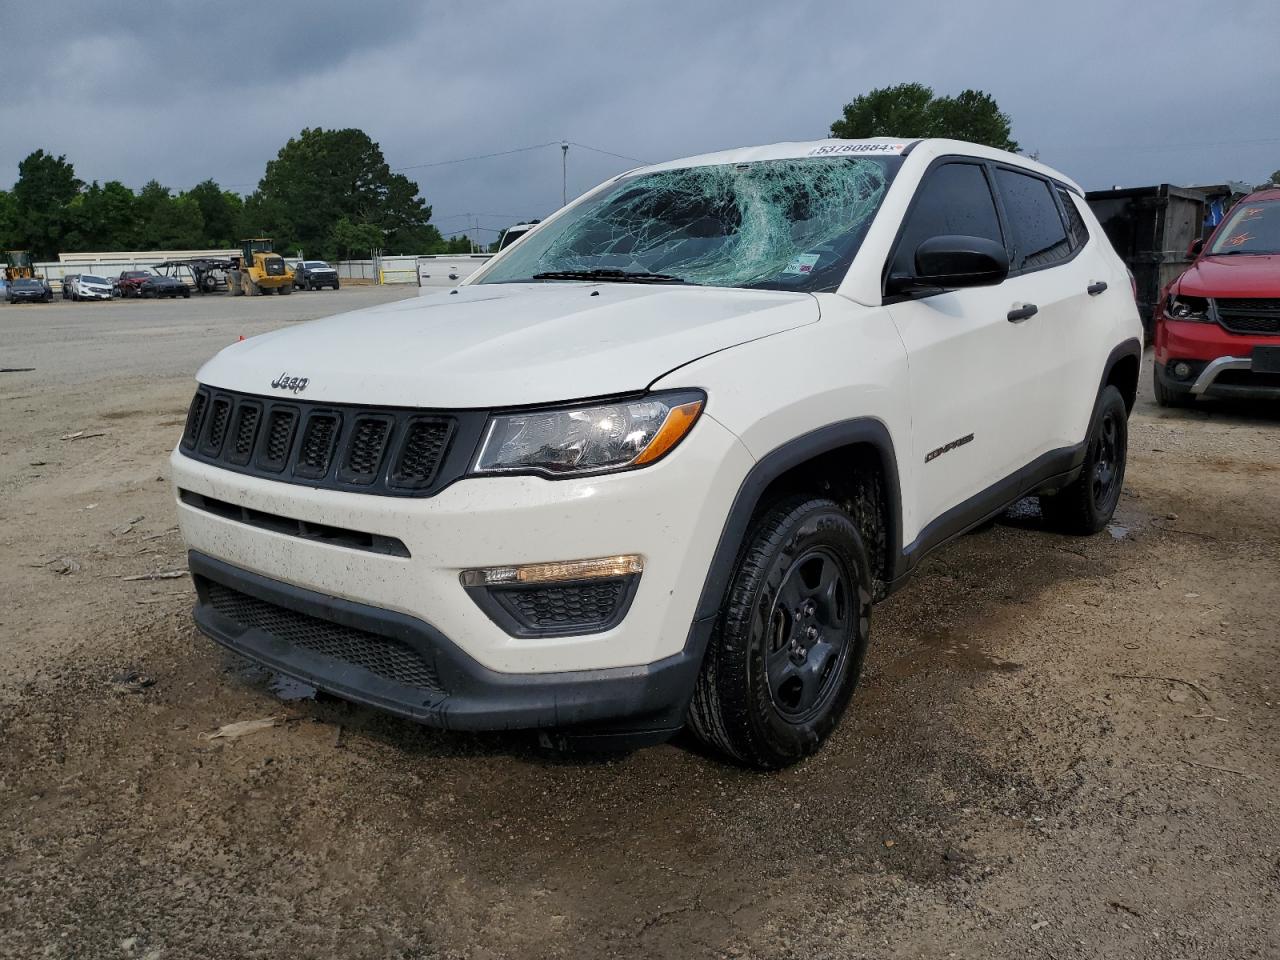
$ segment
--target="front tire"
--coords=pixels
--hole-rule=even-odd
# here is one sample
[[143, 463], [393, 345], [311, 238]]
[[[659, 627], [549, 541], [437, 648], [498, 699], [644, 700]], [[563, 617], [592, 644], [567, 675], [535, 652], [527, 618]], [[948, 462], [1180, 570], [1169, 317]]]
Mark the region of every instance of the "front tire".
[[1127, 432], [1128, 410], [1120, 393], [1113, 385], [1102, 390], [1086, 444], [1086, 455], [1079, 477], [1053, 496], [1040, 496], [1041, 512], [1049, 524], [1062, 532], [1074, 535], [1091, 535], [1100, 532], [1111, 521], [1121, 496], [1127, 460]]
[[1188, 407], [1192, 401], [1189, 395], [1174, 391], [1165, 386], [1158, 371], [1153, 371], [1153, 379], [1154, 395], [1158, 406], [1164, 408]]
[[706, 654], [689, 711], [690, 727], [703, 742], [743, 763], [761, 769], [776, 769], [793, 764], [816, 751], [837, 723], [853, 694], [867, 649], [872, 592], [869, 563], [855, 520], [834, 502], [823, 498], [792, 498], [772, 507], [751, 527]]

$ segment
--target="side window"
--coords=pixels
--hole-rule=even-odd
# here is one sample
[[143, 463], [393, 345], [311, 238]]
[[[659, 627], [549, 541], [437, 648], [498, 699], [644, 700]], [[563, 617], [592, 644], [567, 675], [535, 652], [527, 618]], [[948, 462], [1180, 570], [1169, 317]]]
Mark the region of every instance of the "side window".
[[1048, 182], [1036, 176], [999, 168], [996, 172], [996, 180], [1010, 224], [1014, 250], [1012, 270], [1025, 270], [1051, 265], [1069, 257], [1072, 250], [1062, 218]]
[[954, 162], [941, 165], [928, 173], [909, 212], [893, 258], [890, 273], [909, 276], [915, 272], [914, 253], [920, 243], [932, 237], [947, 235], [961, 235], [982, 237], [1004, 245], [999, 219], [983, 167], [975, 163]]
[[1058, 187], [1058, 195], [1066, 214], [1068, 234], [1071, 240], [1073, 249], [1077, 249], [1085, 244], [1089, 238], [1088, 231], [1075, 200], [1067, 189]]

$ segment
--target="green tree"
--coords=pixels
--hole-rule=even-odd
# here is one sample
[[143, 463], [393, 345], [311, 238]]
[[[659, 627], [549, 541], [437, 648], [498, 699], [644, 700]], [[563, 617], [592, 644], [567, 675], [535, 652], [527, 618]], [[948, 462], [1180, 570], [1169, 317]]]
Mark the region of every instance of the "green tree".
[[13, 248], [18, 245], [17, 206], [11, 192], [0, 190], [0, 250]]
[[215, 181], [208, 179], [187, 190], [182, 196], [191, 199], [198, 207], [202, 215], [204, 227], [204, 247], [234, 247], [242, 237], [243, 199], [232, 191], [223, 191]]
[[831, 137], [854, 139], [882, 136], [909, 138], [926, 137], [944, 137], [965, 140], [1012, 151], [1018, 150], [1018, 143], [1011, 138], [1011, 121], [1008, 115], [1001, 112], [994, 98], [982, 91], [965, 90], [955, 96], [936, 96], [931, 88], [918, 83], [904, 83], [892, 87], [878, 88], [859, 96], [844, 106], [842, 116], [831, 125]]
[[29, 249], [36, 260], [52, 259], [58, 254], [65, 222], [66, 208], [84, 185], [76, 178], [73, 166], [63, 155], [55, 157], [39, 148], [19, 163], [19, 176], [11, 194], [16, 208], [16, 240], [19, 247]]
[[[362, 250], [371, 245], [384, 247], [388, 253], [422, 252], [422, 247], [439, 241], [439, 233], [429, 224], [431, 209], [418, 195], [417, 183], [391, 171], [378, 144], [358, 129], [328, 130], [308, 128], [286, 143], [268, 165], [255, 193], [246, 202], [246, 222], [276, 239], [279, 250], [303, 249], [309, 256], [331, 256], [346, 250]], [[377, 231], [377, 243], [367, 242]]]
[[1280, 185], [1280, 170], [1277, 170], [1270, 175], [1269, 182], [1272, 185]]
[[64, 231], [61, 248], [69, 252], [117, 250], [136, 248], [138, 241], [138, 231], [135, 208], [136, 200], [134, 192], [118, 181], [110, 181], [101, 185], [95, 181], [67, 205]]
[[384, 246], [385, 234], [379, 226], [367, 222], [355, 223], [344, 216], [339, 219], [331, 229], [323, 247], [315, 246], [326, 251], [325, 255], [333, 259], [365, 259], [373, 248]]
[[170, 189], [153, 179], [143, 186], [136, 200], [139, 234], [138, 248], [155, 250], [200, 248], [205, 244], [205, 226], [200, 207], [194, 199], [185, 196], [174, 197]]

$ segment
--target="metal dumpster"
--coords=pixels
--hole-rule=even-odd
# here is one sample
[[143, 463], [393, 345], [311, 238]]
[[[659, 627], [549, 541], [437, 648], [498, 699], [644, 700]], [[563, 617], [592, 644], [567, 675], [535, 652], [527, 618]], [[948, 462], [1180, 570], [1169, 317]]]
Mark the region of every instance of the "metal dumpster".
[[1086, 199], [1118, 253], [1132, 272], [1136, 280], [1138, 305], [1144, 324], [1150, 332], [1153, 310], [1164, 287], [1184, 271], [1193, 260], [1187, 253], [1191, 244], [1202, 236], [1207, 201], [1205, 193], [1199, 190], [1162, 184], [1155, 186], [1095, 191], [1086, 193]]

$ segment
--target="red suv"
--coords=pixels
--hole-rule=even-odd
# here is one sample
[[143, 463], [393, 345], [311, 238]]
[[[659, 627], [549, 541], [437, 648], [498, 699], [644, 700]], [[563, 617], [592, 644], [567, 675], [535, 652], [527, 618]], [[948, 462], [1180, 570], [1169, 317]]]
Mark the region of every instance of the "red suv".
[[1163, 407], [1185, 403], [1197, 397], [1280, 399], [1280, 188], [1258, 191], [1240, 200], [1206, 242], [1193, 244], [1194, 263], [1165, 289], [1155, 311], [1154, 385], [1157, 402]]

